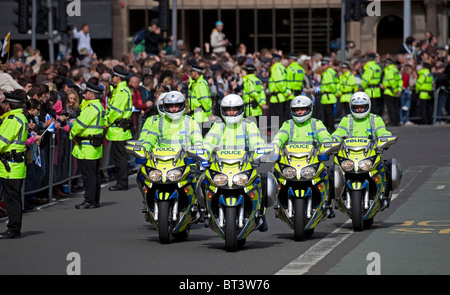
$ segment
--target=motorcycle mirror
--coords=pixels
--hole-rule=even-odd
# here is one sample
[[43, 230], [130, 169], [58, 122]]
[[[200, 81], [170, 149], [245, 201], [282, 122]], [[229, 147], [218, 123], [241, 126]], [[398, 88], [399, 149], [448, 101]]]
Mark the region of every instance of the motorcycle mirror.
[[321, 145], [319, 154], [321, 155], [325, 155], [330, 156], [328, 155], [336, 153], [339, 151], [341, 147], [341, 143], [335, 142], [326, 142]]
[[126, 153], [136, 158], [147, 158], [147, 152], [144, 146], [138, 145], [133, 145], [127, 144], [126, 147]]
[[377, 148], [380, 149], [385, 149], [389, 148], [389, 147], [397, 142], [397, 137], [395, 136], [391, 137], [380, 137], [377, 142]]

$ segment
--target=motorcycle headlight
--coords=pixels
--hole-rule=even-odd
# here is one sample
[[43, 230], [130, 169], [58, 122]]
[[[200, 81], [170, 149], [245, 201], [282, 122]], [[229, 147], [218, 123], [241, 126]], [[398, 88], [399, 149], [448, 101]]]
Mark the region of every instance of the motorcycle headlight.
[[286, 166], [288, 167], [285, 167], [282, 171], [283, 176], [286, 178], [291, 179], [295, 177], [297, 172], [296, 168], [290, 166]]
[[363, 160], [358, 163], [358, 168], [363, 171], [367, 171], [372, 167], [373, 163], [371, 160], [367, 159]]
[[247, 183], [249, 178], [248, 178], [247, 174], [243, 173], [240, 173], [236, 175], [232, 178], [233, 183], [239, 186], [243, 186]]
[[173, 169], [167, 172], [167, 177], [170, 181], [174, 182], [179, 180], [182, 176], [183, 174], [183, 170], [179, 168], [175, 169]]
[[310, 166], [306, 167], [304, 167], [301, 171], [301, 177], [308, 179], [312, 178], [314, 177], [316, 173], [316, 169]]
[[354, 162], [351, 160], [345, 160], [341, 162], [341, 166], [343, 170], [348, 172], [349, 171], [353, 170], [354, 168]]
[[228, 176], [222, 173], [218, 173], [220, 174], [216, 174], [213, 178], [213, 182], [217, 185], [220, 186], [223, 186], [227, 184], [228, 182]]
[[162, 177], [162, 172], [159, 170], [151, 170], [148, 174], [149, 178], [152, 182], [156, 182], [161, 181]]

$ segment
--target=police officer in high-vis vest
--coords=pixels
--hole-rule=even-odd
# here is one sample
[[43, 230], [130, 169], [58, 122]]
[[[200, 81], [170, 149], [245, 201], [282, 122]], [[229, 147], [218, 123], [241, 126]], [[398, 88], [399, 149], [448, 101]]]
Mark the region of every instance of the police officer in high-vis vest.
[[117, 184], [109, 188], [110, 191], [120, 191], [128, 189], [128, 158], [125, 147], [126, 145], [126, 141], [132, 138], [131, 130], [133, 126], [131, 118], [132, 112], [132, 97], [131, 92], [127, 85], [127, 80], [128, 72], [120, 66], [113, 67], [113, 83], [115, 87], [111, 98], [108, 102], [104, 124], [106, 130], [107, 128], [106, 139], [111, 142], [111, 149], [113, 161], [115, 166], [116, 178]]
[[104, 118], [105, 112], [100, 100], [103, 94], [103, 90], [100, 86], [90, 83], [86, 83], [86, 89], [85, 98], [80, 107], [81, 112], [74, 123], [69, 135], [69, 138], [75, 142], [72, 154], [76, 159], [81, 171], [82, 180], [85, 188], [84, 201], [80, 204], [75, 206], [76, 209], [85, 209], [98, 208], [100, 203], [101, 182], [100, 163], [103, 153], [104, 123]]
[[357, 92], [350, 98], [350, 109], [351, 113], [342, 119], [335, 132], [331, 136], [334, 141], [341, 142], [343, 137], [362, 137], [369, 138], [370, 136], [374, 139], [384, 136], [390, 136], [393, 134], [386, 130], [385, 124], [381, 117], [370, 112], [371, 108], [371, 101], [366, 92]]
[[266, 97], [261, 80], [255, 75], [256, 67], [252, 64], [247, 64], [243, 69], [246, 74], [243, 78], [243, 92], [242, 97], [244, 101], [245, 105], [245, 116], [247, 117], [251, 116], [256, 118], [256, 122], [259, 127], [259, 116], [263, 115], [262, 107], [266, 104]]
[[[223, 121], [216, 122], [205, 136], [203, 144], [203, 148], [211, 154], [216, 146], [222, 149], [233, 150], [239, 150], [256, 151], [257, 148], [265, 147], [265, 142], [260, 136], [260, 132], [256, 124], [248, 119], [244, 118], [245, 106], [244, 101], [239, 95], [233, 94], [229, 94], [222, 99], [220, 106], [220, 111]], [[268, 201], [266, 196], [263, 196], [261, 203], [261, 211], [264, 216]], [[262, 220], [263, 224], [259, 228], [260, 231], [267, 231], [268, 227], [263, 215]], [[262, 179], [263, 183], [266, 180]]]
[[5, 99], [3, 102], [4, 114], [0, 119], [1, 123], [0, 128], [0, 177], [2, 185], [2, 196], [4, 200], [9, 219], [7, 226], [7, 231], [0, 234], [0, 239], [12, 239], [21, 237], [22, 219], [22, 199], [21, 192], [23, 183], [26, 176], [26, 166], [25, 159], [26, 143], [28, 135], [28, 121], [23, 112], [22, 108], [26, 98], [17, 93], [4, 93]]
[[418, 72], [418, 78], [415, 87], [416, 92], [419, 96], [422, 121], [423, 124], [432, 124], [433, 118], [432, 119], [433, 103], [434, 102], [433, 95], [433, 76], [430, 71], [431, 65], [428, 63], [423, 63], [422, 68]]
[[279, 117], [279, 122], [278, 127], [282, 125], [284, 121], [288, 120], [289, 116], [289, 112], [286, 108], [286, 103], [291, 95], [291, 91], [288, 87], [287, 78], [286, 80], [287, 71], [281, 62], [281, 55], [274, 53], [272, 53], [273, 66], [270, 69], [270, 76], [268, 86], [269, 90], [271, 93], [269, 111], [270, 109], [270, 117]]
[[391, 125], [396, 126], [400, 126], [400, 97], [403, 86], [403, 81], [398, 69], [395, 65], [392, 59], [389, 58], [385, 60], [386, 65], [384, 69], [384, 73], [382, 82], [384, 99], [389, 114], [390, 120]]
[[329, 132], [334, 132], [334, 106], [337, 101], [337, 96], [336, 98], [338, 83], [337, 72], [333, 67], [331, 59], [328, 57], [324, 57], [322, 60], [322, 68], [326, 70], [322, 74], [321, 84], [320, 88], [321, 92], [321, 98], [320, 102], [322, 107], [323, 113], [323, 121]]
[[150, 151], [155, 147], [170, 147], [176, 149], [192, 147], [201, 148], [203, 143], [203, 139], [198, 122], [189, 116], [185, 114], [186, 108], [186, 98], [179, 91], [172, 91], [165, 94], [163, 99], [164, 115], [158, 116], [148, 128], [147, 134], [139, 138], [146, 150]]
[[206, 134], [210, 125], [210, 120], [212, 117], [212, 101], [208, 82], [204, 79], [203, 74], [203, 68], [197, 65], [192, 65], [191, 69], [191, 73], [190, 82], [188, 86], [188, 101], [189, 115], [195, 119], [200, 125], [202, 130], [202, 134]]
[[[331, 142], [332, 140], [330, 135], [322, 121], [317, 119], [311, 118], [313, 111], [313, 105], [311, 99], [305, 96], [300, 95], [295, 97], [291, 102], [290, 109], [292, 118], [284, 123], [279, 131], [273, 139], [272, 143], [276, 148], [277, 153], [287, 144], [310, 144], [317, 145], [326, 142]], [[330, 212], [329, 218], [331, 218], [335, 216], [331, 205], [327, 206], [327, 208]], [[327, 203], [327, 205], [331, 203], [331, 197]]]
[[382, 71], [381, 67], [377, 64], [375, 60], [376, 56], [373, 52], [367, 55], [367, 62], [364, 64], [361, 84], [364, 92], [368, 95], [371, 100], [371, 112], [376, 114], [381, 117], [383, 113], [384, 107], [384, 99], [381, 94], [380, 84], [381, 82]]
[[348, 63], [343, 63], [341, 67], [341, 74], [339, 78], [338, 91], [338, 95], [340, 98], [339, 105], [337, 113], [337, 117], [340, 119], [346, 115], [350, 114], [349, 103], [350, 99], [353, 94], [358, 91], [358, 87], [355, 76], [351, 73], [350, 66]]
[[305, 74], [305, 71], [301, 65], [297, 62], [298, 56], [298, 55], [294, 53], [290, 53], [289, 56], [289, 65], [287, 68], [287, 77], [288, 87], [291, 91], [293, 95], [293, 96], [290, 97], [295, 97], [301, 94], [303, 86], [303, 82]]

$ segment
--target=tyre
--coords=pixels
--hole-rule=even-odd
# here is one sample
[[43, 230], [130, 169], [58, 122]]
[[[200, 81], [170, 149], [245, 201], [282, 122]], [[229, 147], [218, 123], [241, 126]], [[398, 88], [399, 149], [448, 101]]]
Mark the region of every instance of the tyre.
[[237, 241], [237, 227], [236, 222], [237, 208], [235, 207], [226, 207], [225, 216], [225, 241], [226, 251], [229, 252], [235, 252], [237, 249], [238, 244]]
[[362, 231], [364, 228], [364, 224], [363, 219], [364, 215], [363, 202], [363, 191], [352, 191], [350, 192], [351, 202], [352, 224], [354, 232], [355, 231]]
[[159, 201], [158, 204], [158, 229], [160, 242], [163, 244], [167, 244], [171, 242], [170, 241], [172, 227], [170, 219], [170, 202], [166, 201]]
[[297, 241], [304, 241], [306, 237], [306, 235], [305, 228], [307, 219], [306, 216], [306, 200], [303, 198], [295, 198], [294, 201], [294, 223], [293, 221], [294, 229], [294, 240]]

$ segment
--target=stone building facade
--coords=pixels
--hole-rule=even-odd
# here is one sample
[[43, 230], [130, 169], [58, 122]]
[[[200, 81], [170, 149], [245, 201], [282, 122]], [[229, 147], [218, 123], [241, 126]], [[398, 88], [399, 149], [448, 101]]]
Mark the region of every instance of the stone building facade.
[[[336, 46], [336, 41], [339, 41], [341, 29], [341, 0], [177, 0], [177, 17], [178, 21], [177, 38], [185, 40], [190, 50], [209, 41], [209, 35], [216, 21], [220, 19], [225, 23], [224, 32], [236, 48], [239, 43], [245, 43], [249, 52], [265, 48], [281, 48], [284, 52], [295, 51], [309, 54], [316, 51], [327, 54]], [[358, 22], [352, 21], [346, 23], [347, 40], [351, 40], [363, 51], [372, 50], [381, 53], [393, 52], [403, 44], [403, 1], [389, 0], [373, 0], [380, 2], [381, 16], [367, 16]], [[127, 37], [131, 36], [137, 31], [147, 26], [152, 19], [159, 16], [151, 9], [159, 4], [152, 0], [113, 0], [113, 55], [117, 58], [128, 51]], [[425, 34], [428, 30], [438, 37], [439, 45], [444, 47], [449, 41], [448, 22], [448, 0], [411, 0], [411, 34], [420, 40], [425, 38]]]

